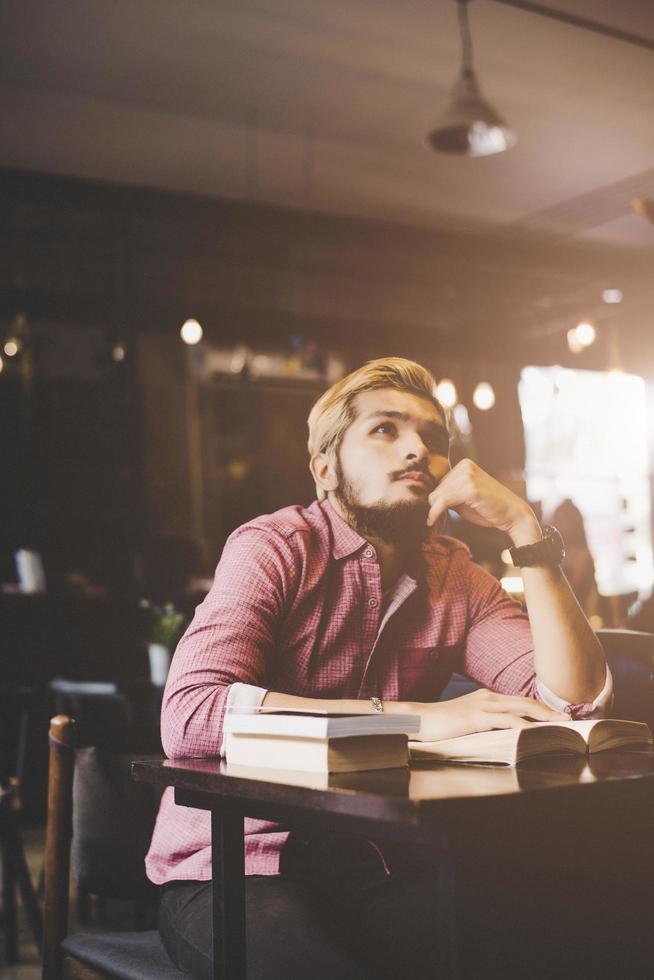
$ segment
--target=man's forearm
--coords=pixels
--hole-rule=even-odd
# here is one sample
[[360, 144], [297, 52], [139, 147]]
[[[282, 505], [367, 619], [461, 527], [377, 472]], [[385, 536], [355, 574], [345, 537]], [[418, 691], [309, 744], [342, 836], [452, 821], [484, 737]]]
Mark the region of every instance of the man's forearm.
[[[371, 699], [330, 699], [301, 697], [272, 691], [268, 691], [261, 704], [270, 707], [292, 710], [302, 709], [318, 711], [329, 711], [343, 713], [376, 713]], [[416, 703], [384, 700], [383, 705], [383, 711], [387, 713], [419, 713], [422, 706]]]
[[[602, 648], [575, 597], [561, 568], [538, 567], [523, 567], [522, 572], [526, 603], [533, 637], [535, 669], [540, 681], [561, 698], [572, 703], [591, 702], [602, 691], [606, 677], [606, 663]], [[516, 545], [528, 544], [540, 539], [540, 529], [536, 521], [528, 518], [510, 535]]]

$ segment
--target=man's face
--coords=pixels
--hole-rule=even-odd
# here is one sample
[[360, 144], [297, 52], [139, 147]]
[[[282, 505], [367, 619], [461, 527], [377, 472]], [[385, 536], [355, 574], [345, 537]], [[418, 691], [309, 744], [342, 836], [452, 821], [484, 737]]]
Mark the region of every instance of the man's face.
[[449, 469], [448, 453], [449, 437], [436, 408], [428, 399], [392, 388], [380, 388], [359, 394], [354, 401], [356, 417], [346, 432], [341, 444], [338, 461], [338, 485], [333, 495], [356, 528], [364, 533], [373, 534], [388, 540], [401, 539], [403, 533], [426, 533], [425, 523], [429, 508], [428, 497]]

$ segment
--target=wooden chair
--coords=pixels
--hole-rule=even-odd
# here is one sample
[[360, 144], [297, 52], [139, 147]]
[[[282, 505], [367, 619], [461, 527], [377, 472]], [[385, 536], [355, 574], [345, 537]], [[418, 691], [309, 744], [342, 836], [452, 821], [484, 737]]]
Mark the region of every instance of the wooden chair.
[[[82, 874], [88, 879], [84, 886], [94, 894], [104, 894], [112, 898], [133, 897], [135, 891], [145, 893], [148, 887], [142, 867], [142, 852], [152, 828], [158, 799], [143, 800], [140, 787], [130, 781], [128, 760], [139, 754], [144, 742], [132, 739], [132, 750], [125, 735], [118, 746], [115, 740], [107, 747], [76, 748], [75, 724], [68, 716], [58, 715], [50, 721], [50, 758], [44, 878], [45, 886], [43, 960], [43, 980], [191, 980], [171, 963], [157, 930], [126, 932], [97, 932], [68, 935], [69, 884], [71, 845], [79, 850], [81, 844], [91, 851], [72, 860], [75, 879]], [[114, 812], [109, 815], [101, 810], [113, 805]], [[98, 825], [104, 823], [108, 833], [98, 832]]]

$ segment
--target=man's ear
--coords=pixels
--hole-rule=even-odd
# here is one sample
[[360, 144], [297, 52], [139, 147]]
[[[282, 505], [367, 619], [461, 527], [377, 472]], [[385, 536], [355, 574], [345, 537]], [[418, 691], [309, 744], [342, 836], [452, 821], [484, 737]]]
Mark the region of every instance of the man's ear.
[[315, 482], [320, 488], [326, 492], [335, 490], [338, 486], [338, 480], [334, 463], [328, 454], [322, 452], [313, 455], [310, 460], [310, 469]]

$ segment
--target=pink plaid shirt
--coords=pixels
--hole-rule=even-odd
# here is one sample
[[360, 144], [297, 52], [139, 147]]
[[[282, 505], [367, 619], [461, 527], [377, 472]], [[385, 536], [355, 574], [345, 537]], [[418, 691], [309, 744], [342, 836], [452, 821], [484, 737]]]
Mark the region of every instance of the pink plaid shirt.
[[[382, 593], [380, 569], [374, 548], [334, 512], [329, 503], [314, 502], [309, 508], [291, 507], [255, 520], [237, 529], [227, 542], [211, 588], [176, 650], [165, 690], [162, 712], [162, 742], [168, 757], [214, 757], [221, 754], [223, 718], [232, 684], [242, 683], [300, 696], [322, 698], [370, 698], [423, 701], [437, 700], [453, 671], [463, 672], [493, 691], [535, 697], [543, 693], [535, 677], [529, 621], [519, 605], [504, 592], [497, 581], [471, 560], [467, 547], [450, 537], [434, 536], [423, 546], [424, 567], [416, 579], [404, 574], [387, 604]], [[149, 879], [158, 884], [172, 880], [208, 880], [211, 876], [210, 813], [174, 805], [173, 790], [167, 789], [162, 800], [146, 864]], [[250, 819], [246, 821], [246, 874], [278, 874], [280, 852], [288, 833], [277, 824]], [[572, 706], [574, 716], [587, 715], [594, 705]]]

